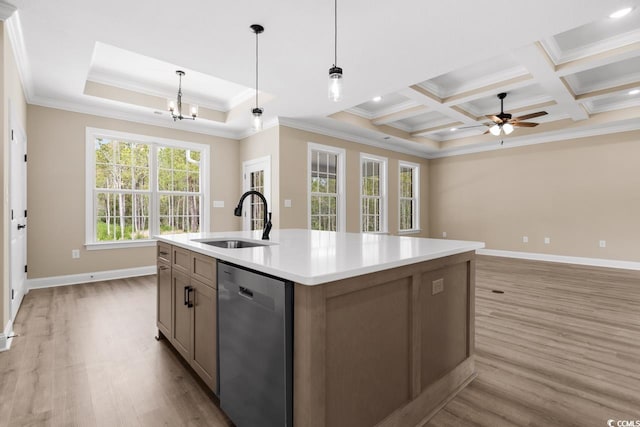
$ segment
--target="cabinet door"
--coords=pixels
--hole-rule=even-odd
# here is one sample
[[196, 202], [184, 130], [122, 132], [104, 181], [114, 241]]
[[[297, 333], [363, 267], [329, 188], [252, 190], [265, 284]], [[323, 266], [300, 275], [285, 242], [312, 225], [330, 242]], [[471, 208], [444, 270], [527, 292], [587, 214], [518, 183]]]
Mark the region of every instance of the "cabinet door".
[[187, 361], [191, 361], [192, 335], [192, 327], [191, 308], [188, 304], [188, 301], [193, 301], [193, 292], [189, 292], [191, 288], [191, 282], [189, 276], [179, 272], [174, 269], [172, 273], [172, 291], [174, 314], [172, 333], [172, 343], [178, 351]]
[[170, 263], [158, 259], [157, 282], [157, 326], [161, 333], [167, 338], [171, 338], [172, 322], [172, 280]]
[[193, 358], [191, 362], [191, 366], [211, 389], [216, 392], [216, 379], [217, 364], [216, 349], [217, 327], [217, 293], [215, 289], [192, 278], [192, 284], [194, 291], [193, 310]]

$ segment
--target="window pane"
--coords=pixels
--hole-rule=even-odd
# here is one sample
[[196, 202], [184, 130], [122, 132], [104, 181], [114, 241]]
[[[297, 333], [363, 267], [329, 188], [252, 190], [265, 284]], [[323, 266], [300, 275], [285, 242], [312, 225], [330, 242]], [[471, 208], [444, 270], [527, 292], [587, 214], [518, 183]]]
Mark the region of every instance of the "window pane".
[[149, 196], [145, 194], [109, 193], [97, 193], [97, 200], [96, 231], [96, 241], [148, 239], [149, 237]]
[[160, 195], [160, 209], [159, 213], [160, 223], [160, 233], [162, 234], [199, 232], [200, 228], [200, 196], [170, 195]]

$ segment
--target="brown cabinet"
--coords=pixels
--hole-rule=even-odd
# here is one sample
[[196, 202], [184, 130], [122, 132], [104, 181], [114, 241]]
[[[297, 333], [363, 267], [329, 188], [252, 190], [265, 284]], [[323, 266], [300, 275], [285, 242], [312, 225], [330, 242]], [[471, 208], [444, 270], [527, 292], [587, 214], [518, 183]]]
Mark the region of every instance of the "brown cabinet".
[[[171, 267], [170, 263], [159, 257], [157, 265], [158, 269], [157, 276], [157, 325], [160, 332], [167, 337], [170, 337], [172, 333], [172, 286]], [[167, 249], [167, 253], [170, 253], [170, 249]]]
[[158, 241], [158, 282], [157, 305], [158, 309], [157, 322], [158, 330], [162, 333], [205, 383], [215, 392], [217, 383], [217, 319], [216, 259]]

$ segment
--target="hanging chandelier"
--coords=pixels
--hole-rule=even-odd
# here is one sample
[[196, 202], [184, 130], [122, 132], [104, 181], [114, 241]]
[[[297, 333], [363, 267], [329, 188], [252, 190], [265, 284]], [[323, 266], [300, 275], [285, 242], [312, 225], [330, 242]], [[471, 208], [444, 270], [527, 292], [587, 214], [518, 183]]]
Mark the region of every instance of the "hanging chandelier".
[[262, 130], [263, 126], [263, 120], [262, 115], [264, 110], [259, 107], [258, 98], [258, 78], [259, 74], [258, 61], [258, 35], [264, 31], [264, 27], [258, 24], [254, 24], [250, 26], [251, 30], [255, 33], [256, 37], [256, 63], [255, 61], [256, 67], [255, 99], [256, 103], [255, 108], [252, 109], [253, 123], [252, 127], [254, 131], [258, 131]]
[[334, 3], [334, 64], [329, 70], [328, 96], [332, 101], [337, 102], [342, 99], [343, 91], [343, 71], [341, 67], [337, 66], [337, 0], [335, 0]]
[[179, 77], [179, 87], [177, 95], [177, 100], [168, 99], [168, 109], [174, 121], [186, 119], [191, 120], [195, 120], [198, 114], [198, 106], [194, 104], [191, 104], [190, 109], [190, 116], [184, 116], [182, 108], [182, 101], [181, 80], [185, 73], [185, 72], [177, 69], [176, 73]]

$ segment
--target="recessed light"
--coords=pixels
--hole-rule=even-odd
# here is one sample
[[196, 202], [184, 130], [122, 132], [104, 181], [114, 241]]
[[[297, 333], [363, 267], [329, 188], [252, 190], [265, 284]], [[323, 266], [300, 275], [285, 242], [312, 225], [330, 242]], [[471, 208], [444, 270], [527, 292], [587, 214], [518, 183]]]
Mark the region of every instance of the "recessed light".
[[380, 102], [382, 100], [382, 96], [375, 96], [372, 100], [375, 102]]
[[451, 129], [450, 127], [450, 131], [452, 131], [452, 132], [457, 130], [457, 128], [456, 127], [452, 127]]
[[630, 91], [627, 93], [630, 95], [635, 95], [640, 94], [640, 89], [635, 89]]
[[610, 18], [615, 18], [613, 19], [621, 18], [629, 14], [633, 9], [632, 7], [626, 7], [628, 8], [621, 9], [609, 15]]

